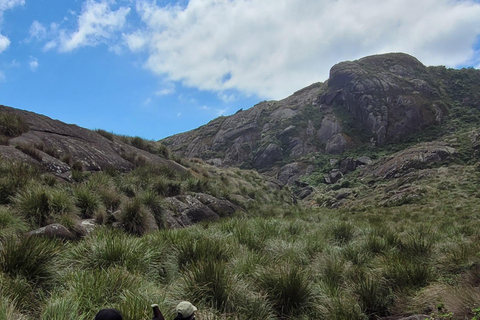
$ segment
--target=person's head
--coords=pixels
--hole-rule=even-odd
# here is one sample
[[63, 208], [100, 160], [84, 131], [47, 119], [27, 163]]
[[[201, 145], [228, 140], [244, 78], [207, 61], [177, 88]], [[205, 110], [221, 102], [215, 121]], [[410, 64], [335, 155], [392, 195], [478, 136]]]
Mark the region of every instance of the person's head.
[[186, 320], [191, 320], [195, 319], [195, 314], [194, 314], [197, 309], [194, 305], [187, 301], [183, 301], [178, 304], [176, 308], [177, 316], [174, 320], [183, 320], [188, 319]]
[[111, 309], [103, 309], [99, 311], [96, 315], [94, 320], [123, 320], [121, 313], [118, 310], [109, 308]]

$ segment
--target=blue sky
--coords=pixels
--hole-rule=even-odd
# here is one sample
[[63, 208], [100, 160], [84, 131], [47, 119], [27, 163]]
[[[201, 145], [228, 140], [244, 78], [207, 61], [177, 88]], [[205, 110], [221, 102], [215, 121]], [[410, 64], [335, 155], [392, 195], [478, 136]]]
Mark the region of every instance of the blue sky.
[[471, 0], [187, 0], [180, 1], [150, 0], [0, 0], [0, 104], [31, 111], [91, 129], [99, 128], [116, 133], [156, 140], [196, 128], [219, 116], [232, 114], [241, 108], [246, 109], [263, 100], [281, 99], [314, 82], [327, 80], [330, 67], [341, 61], [357, 59], [370, 54], [401, 51], [414, 55], [427, 65], [445, 65], [449, 67], [480, 67], [480, 2]]

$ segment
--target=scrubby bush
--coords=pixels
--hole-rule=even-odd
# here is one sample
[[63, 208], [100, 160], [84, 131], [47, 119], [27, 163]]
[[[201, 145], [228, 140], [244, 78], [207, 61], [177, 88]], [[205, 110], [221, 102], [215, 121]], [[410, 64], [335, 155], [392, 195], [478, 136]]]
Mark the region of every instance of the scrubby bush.
[[74, 193], [76, 205], [80, 210], [80, 215], [81, 213], [82, 218], [91, 218], [94, 214], [97, 209], [99, 209], [101, 202], [99, 195], [92, 190], [88, 185], [82, 184], [84, 185], [79, 185], [74, 188]]
[[266, 268], [260, 271], [256, 276], [257, 283], [261, 290], [265, 292], [267, 298], [272, 304], [275, 311], [280, 317], [307, 314], [314, 308], [316, 300], [315, 292], [312, 286], [312, 279], [308, 272], [298, 266], [287, 264], [282, 264], [273, 268]]
[[23, 118], [18, 115], [14, 114], [15, 113], [0, 112], [0, 134], [4, 135], [8, 137], [16, 137], [29, 130], [29, 126], [28, 125]]
[[123, 229], [127, 232], [134, 235], [140, 236], [147, 232], [150, 228], [149, 223], [154, 221], [150, 221], [149, 217], [151, 213], [148, 208], [144, 206], [140, 198], [136, 197], [127, 201], [124, 203], [120, 213], [119, 219]]
[[34, 284], [46, 284], [53, 285], [55, 274], [54, 263], [57, 255], [60, 249], [57, 242], [47, 239], [36, 237], [20, 237], [10, 236], [1, 240], [0, 245], [0, 270], [12, 277], [20, 276], [25, 278], [30, 282]]

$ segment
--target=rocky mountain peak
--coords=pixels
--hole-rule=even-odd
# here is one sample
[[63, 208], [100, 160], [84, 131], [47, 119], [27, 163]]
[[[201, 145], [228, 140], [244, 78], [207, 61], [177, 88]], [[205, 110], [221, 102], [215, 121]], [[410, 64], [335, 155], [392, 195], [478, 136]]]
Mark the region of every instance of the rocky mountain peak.
[[201, 158], [218, 166], [236, 166], [258, 169], [281, 175], [282, 167], [310, 154], [339, 154], [362, 145], [382, 146], [386, 144], [400, 142], [412, 135], [432, 126], [440, 125], [448, 115], [451, 105], [455, 103], [472, 106], [479, 104], [472, 92], [480, 85], [480, 72], [473, 70], [466, 75], [459, 70], [425, 66], [416, 58], [404, 53], [391, 53], [370, 56], [354, 61], [341, 62], [331, 68], [329, 79], [323, 83], [319, 82], [300, 90], [280, 101], [265, 101], [231, 116], [218, 118], [195, 130], [161, 140], [180, 156]]

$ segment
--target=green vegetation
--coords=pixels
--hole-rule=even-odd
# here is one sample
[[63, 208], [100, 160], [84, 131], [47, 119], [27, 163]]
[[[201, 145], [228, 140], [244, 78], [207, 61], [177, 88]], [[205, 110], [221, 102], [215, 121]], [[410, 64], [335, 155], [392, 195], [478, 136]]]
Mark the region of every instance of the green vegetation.
[[[159, 303], [166, 317], [173, 317], [173, 308], [179, 300], [188, 299], [199, 307], [198, 319], [375, 319], [401, 313], [428, 313], [434, 319], [479, 319], [480, 280], [480, 217], [477, 213], [480, 198], [476, 186], [480, 179], [480, 172], [473, 166], [453, 166], [436, 175], [416, 181], [426, 189], [424, 201], [391, 207], [374, 206], [375, 197], [370, 197], [343, 209], [310, 208], [290, 205], [279, 206], [276, 201], [284, 201], [282, 193], [262, 192], [262, 180], [255, 172], [236, 169], [220, 170], [197, 161], [189, 163], [189, 172], [178, 172], [162, 166], [140, 167], [128, 174], [113, 176], [101, 172], [87, 176], [85, 180], [71, 185], [48, 182], [39, 171], [29, 170], [32, 181], [20, 184], [11, 201], [0, 208], [0, 319], [72, 319], [91, 319], [100, 308], [111, 307], [120, 309], [127, 320], [150, 318], [150, 303]], [[161, 178], [182, 185], [180, 193], [206, 190], [219, 196], [243, 195], [249, 202], [239, 202], [247, 211], [214, 223], [202, 223], [183, 229], [165, 229], [164, 211], [168, 207], [158, 184]], [[94, 217], [104, 224], [77, 241], [67, 243], [22, 235], [26, 231], [57, 220], [72, 229], [80, 217]], [[19, 170], [16, 165], [4, 163], [5, 172]], [[159, 227], [159, 231], [148, 231], [152, 223]], [[118, 229], [111, 226], [113, 221], [120, 222]], [[201, 172], [203, 178], [195, 178]]]
[[0, 134], [9, 138], [18, 136], [25, 132], [27, 132], [29, 127], [25, 120], [19, 116], [13, 113], [5, 112], [0, 112]]

